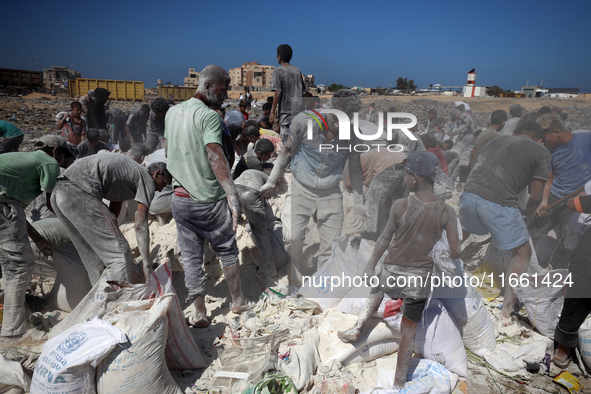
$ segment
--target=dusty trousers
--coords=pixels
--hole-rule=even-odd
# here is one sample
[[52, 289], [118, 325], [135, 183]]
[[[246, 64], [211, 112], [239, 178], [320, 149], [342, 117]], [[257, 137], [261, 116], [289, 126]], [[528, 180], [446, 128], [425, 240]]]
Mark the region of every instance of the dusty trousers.
[[238, 262], [238, 249], [233, 228], [233, 218], [226, 198], [212, 203], [200, 203], [189, 197], [180, 197], [173, 194], [172, 203], [172, 212], [176, 223], [178, 239], [185, 276], [185, 284], [188, 291], [188, 300], [191, 301], [200, 296], [205, 296], [206, 275], [203, 269], [204, 240], [208, 241], [220, 259], [223, 269]]
[[240, 205], [241, 209], [249, 223], [251, 228], [254, 242], [262, 260], [259, 267], [269, 276], [276, 277], [277, 273], [274, 257], [271, 236], [273, 230], [274, 220], [272, 209], [263, 201], [259, 191], [247, 186], [236, 185], [239, 196]]
[[367, 221], [367, 228], [363, 237], [375, 241], [381, 234], [385, 228], [388, 220], [392, 203], [396, 200], [407, 196], [408, 192], [404, 183], [404, 167], [401, 165], [395, 165], [386, 169], [380, 173], [374, 178], [365, 194], [365, 205], [366, 209], [369, 214]]
[[[317, 190], [313, 191], [300, 184], [295, 177], [291, 177], [291, 251], [290, 286], [301, 287], [301, 277], [311, 275], [330, 258], [333, 241], [341, 235], [342, 227], [344, 218], [342, 194], [338, 185], [328, 190]], [[319, 240], [318, 262], [310, 261], [303, 257], [304, 241], [311, 217], [317, 225]]]
[[21, 204], [15, 200], [0, 199], [0, 264], [2, 269], [4, 292], [4, 309], [1, 336], [17, 336], [25, 333], [27, 329], [25, 298], [26, 290], [31, 279], [35, 258], [28, 238], [25, 212]]
[[78, 252], [88, 274], [91, 285], [94, 286], [105, 269], [108, 280], [129, 281], [133, 263], [129, 244], [119, 229], [116, 218], [101, 200], [84, 191], [71, 181], [67, 180], [58, 180], [51, 197], [51, 203], [55, 213], [65, 226], [67, 233]]

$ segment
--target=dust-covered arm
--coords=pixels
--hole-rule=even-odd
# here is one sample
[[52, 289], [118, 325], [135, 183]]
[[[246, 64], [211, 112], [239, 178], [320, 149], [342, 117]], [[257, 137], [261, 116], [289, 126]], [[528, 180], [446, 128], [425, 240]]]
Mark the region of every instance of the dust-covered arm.
[[461, 126], [456, 129], [456, 134], [463, 134], [469, 127], [473, 125], [473, 121], [471, 117], [468, 117], [468, 119], [465, 124]]
[[145, 205], [138, 202], [138, 206], [135, 219], [134, 228], [136, 234], [136, 238], [143, 265], [143, 270], [147, 282], [152, 272], [152, 266], [149, 255], [150, 238], [148, 220], [149, 208]]
[[210, 165], [218, 181], [226, 193], [227, 194], [228, 202], [233, 218], [233, 230], [236, 231], [239, 215], [239, 201], [237, 191], [231, 175], [229, 166], [223, 152], [222, 146], [216, 143], [210, 143], [206, 145], [206, 149]]
[[133, 145], [135, 141], [134, 140], [133, 138], [129, 127], [128, 124], [125, 124], [125, 132], [127, 136], [132, 144]]
[[65, 113], [58, 123], [56, 124], [56, 128], [57, 130], [61, 130], [64, 126], [66, 122], [67, 118], [71, 115], [69, 113]]
[[443, 224], [446, 231], [449, 247], [450, 245], [450, 254], [453, 259], [459, 258], [461, 253], [458, 228], [457, 225], [457, 219], [454, 209], [447, 205], [443, 218]]
[[27, 221], [26, 226], [27, 224], [27, 234], [33, 241], [36, 245], [39, 250], [45, 255], [51, 255], [53, 251], [53, 245], [43, 238], [33, 226]]
[[373, 251], [364, 271], [368, 276], [373, 276], [375, 273], [375, 269], [378, 262], [388, 247], [394, 235], [396, 224], [398, 219], [402, 214], [406, 208], [406, 199], [402, 200], [398, 200], [394, 202], [390, 211], [388, 222], [384, 230], [377, 240]]
[[269, 118], [270, 123], [273, 124], [275, 120], [275, 115], [277, 106], [281, 99], [282, 92], [280, 90], [276, 90], [274, 94], [274, 95], [271, 112]]
[[355, 203], [352, 224], [358, 231], [364, 231], [367, 227], [367, 220], [368, 214], [363, 202], [363, 174], [359, 155], [354, 155], [349, 157], [348, 161], [349, 163], [349, 177], [351, 184]]
[[553, 171], [548, 171], [548, 178], [544, 186], [544, 189], [542, 195], [542, 200], [537, 208], [534, 213], [534, 217], [541, 217], [545, 215], [548, 204], [548, 202], [554, 177], [553, 175]]
[[284, 176], [285, 170], [287, 166], [291, 161], [291, 157], [292, 143], [291, 137], [288, 137], [287, 141], [283, 146], [275, 162], [271, 173], [266, 183], [260, 189], [262, 197], [270, 197], [274, 188], [279, 180]]
[[356, 205], [363, 205], [363, 176], [361, 163], [359, 155], [354, 155], [349, 157], [349, 177], [351, 185], [353, 191], [354, 199]]

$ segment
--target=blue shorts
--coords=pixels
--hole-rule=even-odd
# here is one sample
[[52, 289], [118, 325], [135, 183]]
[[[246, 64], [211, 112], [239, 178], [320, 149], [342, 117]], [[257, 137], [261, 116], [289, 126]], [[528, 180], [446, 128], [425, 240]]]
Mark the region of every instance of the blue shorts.
[[511, 250], [530, 241], [527, 227], [520, 212], [517, 208], [503, 206], [485, 199], [475, 194], [464, 192], [460, 199], [459, 219], [463, 228], [470, 233], [478, 235], [485, 235], [490, 233], [498, 248], [502, 250]]

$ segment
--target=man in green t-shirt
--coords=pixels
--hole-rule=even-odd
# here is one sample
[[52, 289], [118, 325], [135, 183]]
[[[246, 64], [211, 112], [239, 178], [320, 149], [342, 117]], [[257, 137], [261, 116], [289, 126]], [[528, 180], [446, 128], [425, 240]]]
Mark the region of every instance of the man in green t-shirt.
[[24, 138], [24, 133], [18, 127], [13, 124], [9, 122], [4, 121], [0, 121], [0, 137], [4, 138], [0, 144], [0, 154], [10, 152], [17, 152]]
[[165, 120], [165, 135], [167, 142], [168, 169], [174, 178], [173, 184], [174, 192], [172, 203], [173, 216], [176, 221], [179, 245], [183, 259], [185, 274], [185, 283], [188, 290], [188, 300], [194, 303], [196, 314], [190, 318], [190, 323], [200, 328], [209, 326], [204, 300], [206, 276], [202, 268], [204, 239], [209, 242], [221, 261], [232, 298], [232, 312], [239, 313], [248, 307], [242, 292], [235, 232], [239, 215], [239, 200], [222, 147], [222, 129], [220, 116], [208, 107], [219, 107], [226, 97], [230, 79], [229, 74], [219, 66], [209, 65], [200, 74], [199, 87], [194, 97], [172, 108], [167, 112]]
[[26, 311], [24, 304], [26, 289], [30, 281], [35, 259], [29, 240], [30, 236], [42, 253], [51, 255], [52, 247], [27, 221], [24, 208], [43, 192], [50, 194], [53, 190], [60, 172], [60, 164], [65, 163], [72, 155], [59, 136], [52, 139], [41, 139], [36, 146], [38, 150], [34, 152], [13, 152], [0, 155], [0, 264], [4, 281], [4, 312], [1, 332], [2, 342], [17, 342], [27, 330]]

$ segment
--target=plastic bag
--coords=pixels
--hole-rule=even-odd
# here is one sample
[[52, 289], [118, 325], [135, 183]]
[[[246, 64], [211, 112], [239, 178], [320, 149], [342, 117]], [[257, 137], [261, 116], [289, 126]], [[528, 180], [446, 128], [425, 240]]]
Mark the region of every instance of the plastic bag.
[[23, 371], [21, 364], [15, 361], [5, 360], [1, 353], [0, 355], [0, 393], [4, 393], [10, 390], [20, 388], [24, 391], [28, 392], [30, 390], [31, 380]]

